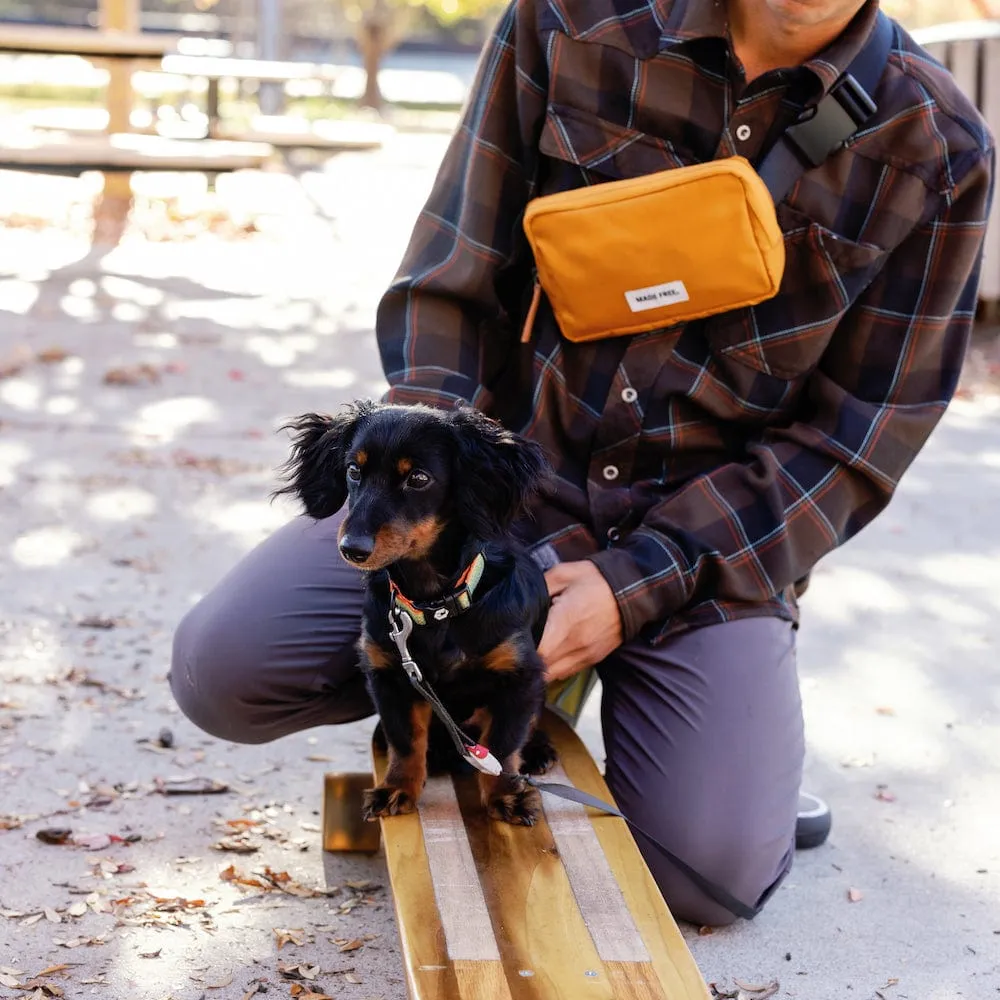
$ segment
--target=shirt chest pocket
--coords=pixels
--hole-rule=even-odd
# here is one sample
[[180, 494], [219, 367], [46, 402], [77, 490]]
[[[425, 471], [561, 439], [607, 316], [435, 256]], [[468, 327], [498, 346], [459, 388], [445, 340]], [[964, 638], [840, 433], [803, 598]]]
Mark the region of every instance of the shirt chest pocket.
[[626, 127], [566, 105], [550, 104], [538, 147], [545, 158], [539, 183], [539, 194], [549, 194], [594, 183], [636, 177], [684, 165], [691, 161], [668, 140]]
[[778, 206], [778, 219], [785, 236], [786, 266], [777, 296], [755, 306], [712, 317], [705, 322], [705, 334], [714, 353], [756, 370], [782, 378], [796, 378], [816, 367], [843, 317], [880, 271], [890, 251], [870, 244], [852, 242], [785, 205]]

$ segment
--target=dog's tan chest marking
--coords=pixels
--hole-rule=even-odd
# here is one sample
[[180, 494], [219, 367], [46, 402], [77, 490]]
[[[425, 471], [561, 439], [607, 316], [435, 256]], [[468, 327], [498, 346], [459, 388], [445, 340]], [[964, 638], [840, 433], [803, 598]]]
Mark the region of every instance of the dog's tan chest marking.
[[393, 666], [393, 660], [387, 651], [366, 636], [362, 638], [360, 645], [362, 652], [370, 666], [374, 669], [378, 670], [387, 669]]
[[483, 657], [483, 666], [490, 671], [500, 673], [510, 672], [517, 669], [520, 661], [520, 654], [516, 644], [512, 639], [501, 643]]

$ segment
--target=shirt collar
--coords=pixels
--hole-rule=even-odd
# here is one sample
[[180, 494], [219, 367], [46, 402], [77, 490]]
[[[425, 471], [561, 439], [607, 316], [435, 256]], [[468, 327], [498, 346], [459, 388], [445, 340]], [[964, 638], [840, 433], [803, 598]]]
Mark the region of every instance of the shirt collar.
[[[660, 50], [704, 38], [729, 39], [729, 24], [725, 0], [657, 0], [662, 28]], [[868, 0], [844, 31], [828, 47], [801, 65], [815, 76], [821, 86], [820, 97], [825, 95], [861, 50], [874, 28], [878, 10], [878, 0]]]

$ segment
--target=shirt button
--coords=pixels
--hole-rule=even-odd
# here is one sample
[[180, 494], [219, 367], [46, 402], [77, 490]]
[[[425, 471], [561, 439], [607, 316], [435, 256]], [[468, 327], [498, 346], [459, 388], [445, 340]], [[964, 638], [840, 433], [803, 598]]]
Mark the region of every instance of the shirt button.
[[631, 387], [628, 387], [622, 390], [621, 397], [623, 401], [630, 404], [636, 401], [638, 395], [637, 390]]
[[603, 468], [603, 475], [606, 480], [613, 481], [617, 479], [619, 475], [619, 469], [613, 465], [609, 465]]
[[607, 532], [607, 538], [609, 542], [613, 544], [618, 542], [621, 536], [618, 527], [612, 527]]
[[746, 124], [742, 124], [737, 127], [736, 136], [739, 141], [744, 142], [750, 138], [752, 134], [752, 130], [750, 126]]

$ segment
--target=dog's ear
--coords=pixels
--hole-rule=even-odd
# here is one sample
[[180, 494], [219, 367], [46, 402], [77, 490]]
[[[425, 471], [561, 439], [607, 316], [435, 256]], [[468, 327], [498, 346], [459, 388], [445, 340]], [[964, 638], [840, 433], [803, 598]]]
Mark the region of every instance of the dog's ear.
[[473, 535], [484, 540], [503, 537], [519, 515], [525, 511], [533, 497], [547, 485], [551, 470], [540, 445], [522, 438], [473, 408], [463, 408], [450, 413], [450, 424], [456, 441], [454, 471], [459, 518]]
[[281, 469], [285, 484], [272, 493], [272, 498], [283, 495], [293, 496], [300, 500], [307, 515], [317, 520], [333, 516], [347, 500], [346, 467], [346, 452], [362, 417], [368, 412], [369, 408], [362, 402], [348, 405], [339, 415], [306, 413], [284, 425], [281, 430], [293, 431], [291, 455]]

